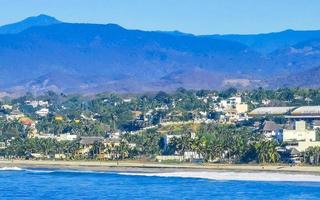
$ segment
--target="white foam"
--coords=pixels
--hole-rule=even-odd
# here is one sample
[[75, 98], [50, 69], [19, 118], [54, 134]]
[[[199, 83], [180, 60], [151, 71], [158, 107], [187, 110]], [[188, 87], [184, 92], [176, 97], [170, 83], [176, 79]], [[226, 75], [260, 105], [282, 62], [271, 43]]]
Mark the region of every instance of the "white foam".
[[2, 167], [1, 169], [0, 167], [0, 171], [20, 171], [24, 170], [24, 169], [17, 167]]
[[35, 173], [51, 173], [55, 171], [44, 170], [42, 169], [37, 170], [35, 169], [27, 169], [16, 167], [2, 167], [1, 169], [0, 167], [0, 171], [23, 171]]
[[212, 180], [219, 180], [226, 181], [230, 180], [237, 181], [270, 181], [275, 182], [273, 181], [279, 182], [281, 181], [286, 182], [320, 182], [320, 175], [304, 174], [283, 173], [267, 172], [231, 172], [223, 171], [215, 172], [211, 171], [201, 172], [190, 171], [188, 172], [180, 172], [158, 173], [118, 173], [122, 175], [141, 176], [146, 176], [169, 177], [193, 178], [211, 179]]
[[29, 169], [25, 169], [25, 171], [35, 173], [52, 173], [56, 171], [46, 170], [41, 170], [43, 169], [39, 170]]

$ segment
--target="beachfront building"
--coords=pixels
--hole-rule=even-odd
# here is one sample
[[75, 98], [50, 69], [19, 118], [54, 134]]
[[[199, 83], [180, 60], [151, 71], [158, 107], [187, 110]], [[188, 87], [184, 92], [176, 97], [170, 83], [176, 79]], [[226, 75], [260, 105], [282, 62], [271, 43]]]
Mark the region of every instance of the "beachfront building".
[[297, 121], [296, 120], [294, 129], [290, 130], [288, 129], [284, 129], [283, 132], [283, 140], [284, 142], [301, 141], [317, 141], [318, 138], [317, 137], [316, 130], [308, 130], [306, 127], [306, 122], [304, 121]]
[[318, 130], [311, 129], [307, 129], [306, 122], [304, 121], [297, 121], [296, 120], [294, 129], [284, 129], [283, 132], [283, 142], [289, 143], [288, 144], [288, 148], [294, 148], [298, 150], [300, 152], [304, 152], [307, 148], [311, 147], [320, 146], [320, 136]]
[[80, 140], [80, 150], [78, 152], [79, 155], [89, 155], [87, 154], [91, 151], [90, 150], [96, 142], [101, 142], [103, 141], [103, 137], [97, 136], [90, 136], [88, 137], [81, 137]]

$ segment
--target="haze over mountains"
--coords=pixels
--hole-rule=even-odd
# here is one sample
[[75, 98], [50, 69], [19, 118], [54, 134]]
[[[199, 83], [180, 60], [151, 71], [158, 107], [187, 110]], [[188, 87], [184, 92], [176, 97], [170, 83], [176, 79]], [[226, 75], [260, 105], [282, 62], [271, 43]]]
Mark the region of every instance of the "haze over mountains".
[[63, 23], [50, 16], [41, 15], [26, 19], [20, 22], [0, 27], [0, 90], [13, 94], [21, 94], [28, 91], [38, 94], [48, 90], [69, 93], [92, 93], [108, 91], [115, 92], [140, 92], [164, 90], [169, 91], [181, 87], [196, 89], [219, 89], [233, 86], [242, 88], [291, 86], [296, 87], [318, 87], [320, 83], [318, 79], [320, 72], [320, 31], [297, 31], [289, 30], [277, 33], [253, 35], [216, 35], [198, 36], [176, 32], [169, 32], [129, 30], [115, 24], [102, 25], [98, 24], [81, 24]]

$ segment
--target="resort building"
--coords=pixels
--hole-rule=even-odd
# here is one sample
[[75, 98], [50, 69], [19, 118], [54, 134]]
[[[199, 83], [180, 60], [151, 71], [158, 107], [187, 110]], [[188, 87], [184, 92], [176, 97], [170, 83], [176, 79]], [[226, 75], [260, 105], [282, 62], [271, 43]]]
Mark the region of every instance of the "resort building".
[[295, 124], [295, 126], [293, 130], [285, 129], [283, 131], [283, 140], [284, 142], [301, 141], [317, 141], [318, 138], [316, 136], [316, 130], [308, 130], [306, 127], [306, 122], [304, 121], [296, 121]]
[[304, 121], [296, 121], [295, 124], [295, 128], [292, 130], [284, 129], [283, 132], [283, 142], [287, 142], [289, 144], [287, 148], [294, 148], [298, 150], [300, 152], [304, 152], [307, 148], [311, 147], [320, 146], [320, 136], [317, 130], [312, 129], [310, 130], [306, 128], [306, 122]]

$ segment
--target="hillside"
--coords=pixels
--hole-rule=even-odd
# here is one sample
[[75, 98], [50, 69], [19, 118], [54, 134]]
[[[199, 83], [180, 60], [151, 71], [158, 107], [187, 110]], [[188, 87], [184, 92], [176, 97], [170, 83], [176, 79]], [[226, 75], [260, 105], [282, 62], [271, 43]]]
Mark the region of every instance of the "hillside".
[[[290, 86], [299, 85], [299, 79], [293, 77], [298, 73], [307, 73], [314, 68], [320, 65], [319, 46], [320, 40], [316, 38], [320, 31], [289, 31], [251, 36], [242, 35], [208, 36], [198, 36], [177, 32], [169, 32], [129, 30], [115, 24], [80, 24], [64, 23], [48, 16], [41, 15], [37, 17], [29, 18], [15, 24], [0, 27], [0, 31], [6, 29], [8, 34], [0, 33], [0, 91], [18, 95], [28, 91], [38, 94], [50, 90], [69, 93], [92, 93], [108, 91], [113, 92], [142, 92], [163, 90], [170, 91], [180, 87], [192, 89], [219, 89], [229, 87], [251, 88], [261, 86], [277, 87], [285, 85]], [[280, 80], [288, 80], [287, 84], [269, 81]], [[305, 76], [312, 82], [316, 77]]]

